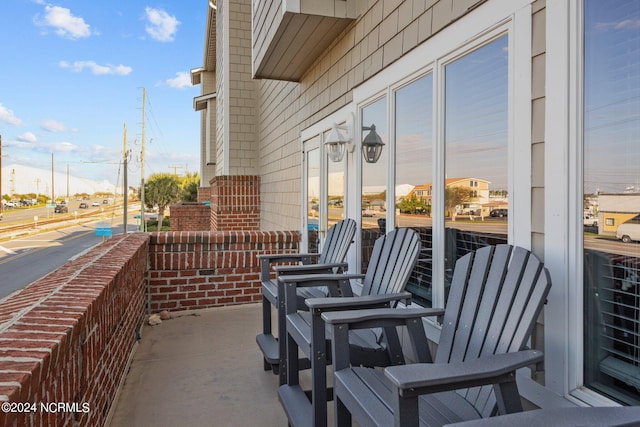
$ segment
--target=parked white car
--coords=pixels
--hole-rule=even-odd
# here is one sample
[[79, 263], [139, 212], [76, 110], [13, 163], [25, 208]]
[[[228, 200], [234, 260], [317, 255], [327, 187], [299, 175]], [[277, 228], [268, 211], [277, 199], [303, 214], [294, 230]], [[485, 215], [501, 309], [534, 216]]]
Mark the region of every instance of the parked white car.
[[598, 224], [598, 219], [596, 215], [586, 214], [585, 213], [583, 220], [583, 225], [586, 226], [597, 226]]
[[640, 223], [624, 223], [619, 225], [616, 231], [616, 237], [621, 240], [625, 243], [629, 243], [632, 241], [640, 241]]

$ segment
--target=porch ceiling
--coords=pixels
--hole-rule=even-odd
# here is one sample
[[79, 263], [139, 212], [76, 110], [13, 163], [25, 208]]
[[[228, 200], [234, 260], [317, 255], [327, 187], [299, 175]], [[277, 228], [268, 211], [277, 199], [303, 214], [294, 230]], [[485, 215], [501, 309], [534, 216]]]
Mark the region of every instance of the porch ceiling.
[[291, 81], [299, 81], [304, 73], [321, 54], [353, 20], [351, 18], [327, 16], [299, 13], [285, 12], [261, 59], [258, 59], [254, 65], [256, 78], [264, 78]]

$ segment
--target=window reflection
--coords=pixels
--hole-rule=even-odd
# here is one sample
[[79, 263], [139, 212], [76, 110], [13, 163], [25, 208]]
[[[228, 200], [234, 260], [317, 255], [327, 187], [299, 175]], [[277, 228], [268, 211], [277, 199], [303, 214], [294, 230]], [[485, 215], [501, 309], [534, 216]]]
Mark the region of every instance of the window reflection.
[[640, 22], [640, 4], [633, 0], [585, 0], [584, 5], [584, 56], [583, 205], [582, 220], [583, 234], [585, 317], [584, 382], [586, 386], [628, 405], [640, 405], [640, 269], [640, 148], [640, 31], [635, 23]]
[[[361, 217], [362, 231], [362, 271], [366, 272], [374, 241], [385, 231], [386, 201], [387, 195], [388, 139], [386, 97], [381, 99], [363, 108], [361, 127], [369, 127], [374, 124], [377, 132], [385, 144], [379, 159], [376, 163], [369, 163], [362, 161]], [[365, 137], [368, 131], [361, 131], [362, 137]]]
[[306, 178], [307, 182], [307, 216], [308, 248], [309, 253], [318, 253], [318, 247], [319, 214], [320, 192], [320, 151], [317, 147], [307, 152]]
[[395, 215], [397, 227], [411, 227], [421, 235], [422, 252], [407, 285], [407, 290], [413, 293], [415, 301], [425, 306], [432, 306], [432, 222], [431, 218], [432, 200], [432, 182], [433, 178], [432, 167], [433, 146], [432, 135], [432, 75], [430, 74], [411, 83], [395, 92], [395, 142], [396, 162]]
[[[326, 161], [327, 167], [327, 220], [328, 224], [327, 228], [344, 219], [345, 195], [345, 169], [346, 155], [341, 162], [333, 162], [327, 157]], [[329, 132], [325, 132], [325, 141], [328, 136]]]
[[507, 223], [509, 215], [508, 172], [507, 154], [508, 150], [508, 39], [505, 35], [445, 66], [445, 186], [444, 190], [445, 242], [445, 294], [449, 293], [447, 285], [451, 278], [456, 260], [469, 252], [484, 246], [507, 242]]

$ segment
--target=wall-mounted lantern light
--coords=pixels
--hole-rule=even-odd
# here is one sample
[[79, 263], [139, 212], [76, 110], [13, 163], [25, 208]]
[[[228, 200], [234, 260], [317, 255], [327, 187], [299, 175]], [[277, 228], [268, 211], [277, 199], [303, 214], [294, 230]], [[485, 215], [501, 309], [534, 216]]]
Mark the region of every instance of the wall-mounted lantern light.
[[[355, 146], [352, 140], [353, 117], [350, 117], [345, 125], [338, 125], [334, 123], [330, 132], [325, 142], [327, 153], [331, 161], [336, 162], [341, 162], [346, 151], [353, 153], [355, 149]], [[345, 134], [341, 131], [346, 131], [346, 136]]]
[[[355, 149], [355, 145], [352, 140], [353, 130], [353, 115], [350, 116], [345, 125], [338, 125], [334, 123], [324, 143], [329, 157], [331, 161], [336, 162], [342, 161], [346, 152], [353, 153]], [[376, 131], [376, 127], [373, 123], [371, 126], [363, 126], [362, 131], [369, 131], [362, 142], [362, 152], [364, 159], [367, 163], [376, 163], [380, 157], [384, 143]]]
[[382, 149], [385, 144], [382, 142], [381, 138], [376, 131], [376, 127], [373, 123], [370, 127], [363, 126], [361, 130], [370, 131], [365, 137], [362, 143], [362, 151], [364, 159], [368, 163], [376, 163], [379, 159], [382, 152]]

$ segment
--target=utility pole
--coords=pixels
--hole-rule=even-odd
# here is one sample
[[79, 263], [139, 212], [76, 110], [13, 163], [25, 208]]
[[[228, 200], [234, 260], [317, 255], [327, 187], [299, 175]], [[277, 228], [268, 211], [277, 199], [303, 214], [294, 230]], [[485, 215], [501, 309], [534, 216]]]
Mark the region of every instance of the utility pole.
[[124, 171], [123, 178], [123, 203], [124, 207], [123, 226], [123, 232], [126, 236], [127, 232], [128, 206], [128, 161], [127, 140], [127, 132], [126, 123], [124, 123], [123, 149], [124, 156], [123, 157], [123, 167]]
[[181, 169], [184, 167], [177, 165], [169, 165], [168, 167], [169, 169], [173, 169], [174, 171], [174, 175], [177, 175], [177, 169]]
[[55, 203], [55, 199], [54, 180], [54, 153], [52, 153], [51, 156], [51, 178], [52, 182], [51, 191], [51, 203]]
[[15, 169], [13, 169], [11, 170], [10, 181], [10, 197], [12, 197], [16, 194], [15, 185]]
[[143, 87], [142, 118], [142, 134], [141, 136], [142, 140], [141, 145], [141, 222], [140, 231], [146, 232], [145, 209], [145, 185], [144, 164], [145, 142], [145, 116], [146, 94], [146, 88]]
[[66, 197], [67, 203], [68, 203], [70, 199], [69, 184], [69, 164], [67, 164], [67, 168], [66, 193]]
[[4, 204], [3, 202], [2, 195], [2, 137], [0, 134], [0, 218], [2, 217], [2, 213]]

